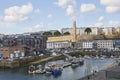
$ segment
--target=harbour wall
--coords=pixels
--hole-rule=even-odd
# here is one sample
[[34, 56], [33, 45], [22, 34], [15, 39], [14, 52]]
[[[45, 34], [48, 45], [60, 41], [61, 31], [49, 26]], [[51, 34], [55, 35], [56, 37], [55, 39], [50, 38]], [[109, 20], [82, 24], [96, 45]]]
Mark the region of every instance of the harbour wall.
[[14, 61], [10, 62], [0, 62], [0, 68], [3, 68], [1, 69], [6, 68], [15, 68], [20, 66], [18, 62], [19, 61]]

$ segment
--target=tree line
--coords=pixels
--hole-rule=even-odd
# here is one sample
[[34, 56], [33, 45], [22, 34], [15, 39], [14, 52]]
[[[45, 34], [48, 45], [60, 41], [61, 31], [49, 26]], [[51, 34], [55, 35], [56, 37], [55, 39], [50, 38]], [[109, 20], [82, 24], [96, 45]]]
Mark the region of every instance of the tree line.
[[43, 35], [50, 36], [57, 36], [66, 35], [70, 35], [70, 33], [68, 32], [66, 32], [62, 34], [61, 32], [57, 31], [56, 31], [53, 33], [49, 31], [45, 32], [44, 31]]

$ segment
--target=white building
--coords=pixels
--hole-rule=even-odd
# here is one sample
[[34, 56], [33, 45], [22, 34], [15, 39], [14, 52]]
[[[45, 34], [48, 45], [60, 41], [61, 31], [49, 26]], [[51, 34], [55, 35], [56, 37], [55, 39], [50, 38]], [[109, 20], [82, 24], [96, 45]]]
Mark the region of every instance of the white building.
[[97, 40], [97, 49], [110, 49], [108, 50], [114, 49], [114, 41], [112, 40]]
[[105, 35], [109, 35], [113, 34], [114, 30], [114, 28], [112, 27], [105, 27], [104, 29], [103, 27], [103, 32]]
[[84, 41], [83, 44], [82, 48], [83, 46], [83, 49], [92, 49], [93, 47], [93, 41]]
[[116, 27], [115, 29], [115, 33], [116, 32], [120, 33], [120, 27]]
[[88, 28], [92, 29], [91, 30], [90, 35], [98, 35], [100, 31], [100, 28], [96, 27], [82, 27], [80, 28], [79, 29], [79, 34], [81, 35], [83, 35], [88, 34], [84, 31]]
[[58, 41], [60, 42], [56, 41], [58, 42], [47, 42], [47, 49], [52, 49], [65, 48], [72, 47], [72, 42], [68, 41]]
[[[90, 28], [91, 30], [90, 34], [93, 35], [98, 35], [101, 31], [100, 32], [101, 28], [95, 27], [81, 27], [76, 29], [76, 34], [79, 35], [86, 35], [88, 33], [85, 32], [86, 28]], [[72, 28], [64, 28], [62, 29], [61, 30], [62, 34], [66, 33], [64, 32], [70, 32], [68, 33], [72, 34]]]
[[77, 42], [75, 45], [75, 48], [80, 49], [92, 49], [93, 47], [93, 41], [79, 41], [81, 42]]

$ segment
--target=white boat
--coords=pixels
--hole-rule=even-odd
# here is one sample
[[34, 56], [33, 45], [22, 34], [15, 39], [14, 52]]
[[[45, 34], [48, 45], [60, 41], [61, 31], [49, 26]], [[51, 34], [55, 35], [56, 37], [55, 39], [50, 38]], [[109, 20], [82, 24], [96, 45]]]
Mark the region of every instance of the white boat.
[[93, 58], [95, 59], [99, 59], [99, 56], [97, 55]]
[[80, 65], [83, 65], [84, 61], [81, 57], [77, 58], [73, 58], [72, 62], [71, 63], [71, 67], [74, 68]]
[[35, 66], [32, 65], [30, 66], [29, 67], [28, 73], [30, 74], [34, 74], [35, 72]]
[[34, 71], [36, 72], [34, 73], [41, 74], [45, 73], [45, 70], [41, 68], [43, 67], [40, 65], [37, 66], [38, 69]]
[[86, 55], [85, 54], [84, 59], [91, 59], [91, 57]]
[[51, 66], [46, 66], [45, 69], [45, 73], [48, 74], [52, 74], [52, 70]]

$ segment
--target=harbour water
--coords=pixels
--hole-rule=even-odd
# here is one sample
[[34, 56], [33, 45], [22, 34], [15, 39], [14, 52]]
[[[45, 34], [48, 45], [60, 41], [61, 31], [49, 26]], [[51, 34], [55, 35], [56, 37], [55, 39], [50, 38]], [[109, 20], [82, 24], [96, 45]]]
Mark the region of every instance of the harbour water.
[[[62, 73], [61, 76], [55, 77], [52, 75], [41, 74], [37, 74], [29, 75], [28, 72], [28, 68], [30, 67], [26, 67], [17, 69], [0, 69], [0, 80], [74, 80], [84, 77], [86, 75], [91, 74], [93, 70], [94, 70], [98, 71], [103, 69], [110, 65], [111, 64], [115, 62], [116, 61], [110, 58], [105, 58], [107, 59], [95, 59], [97, 60], [89, 59], [85, 59], [84, 63], [85, 64], [76, 68], [75, 69], [71, 68], [71, 66], [64, 68]], [[59, 60], [58, 62], [57, 60], [57, 63], [64, 62], [63, 60]]]

